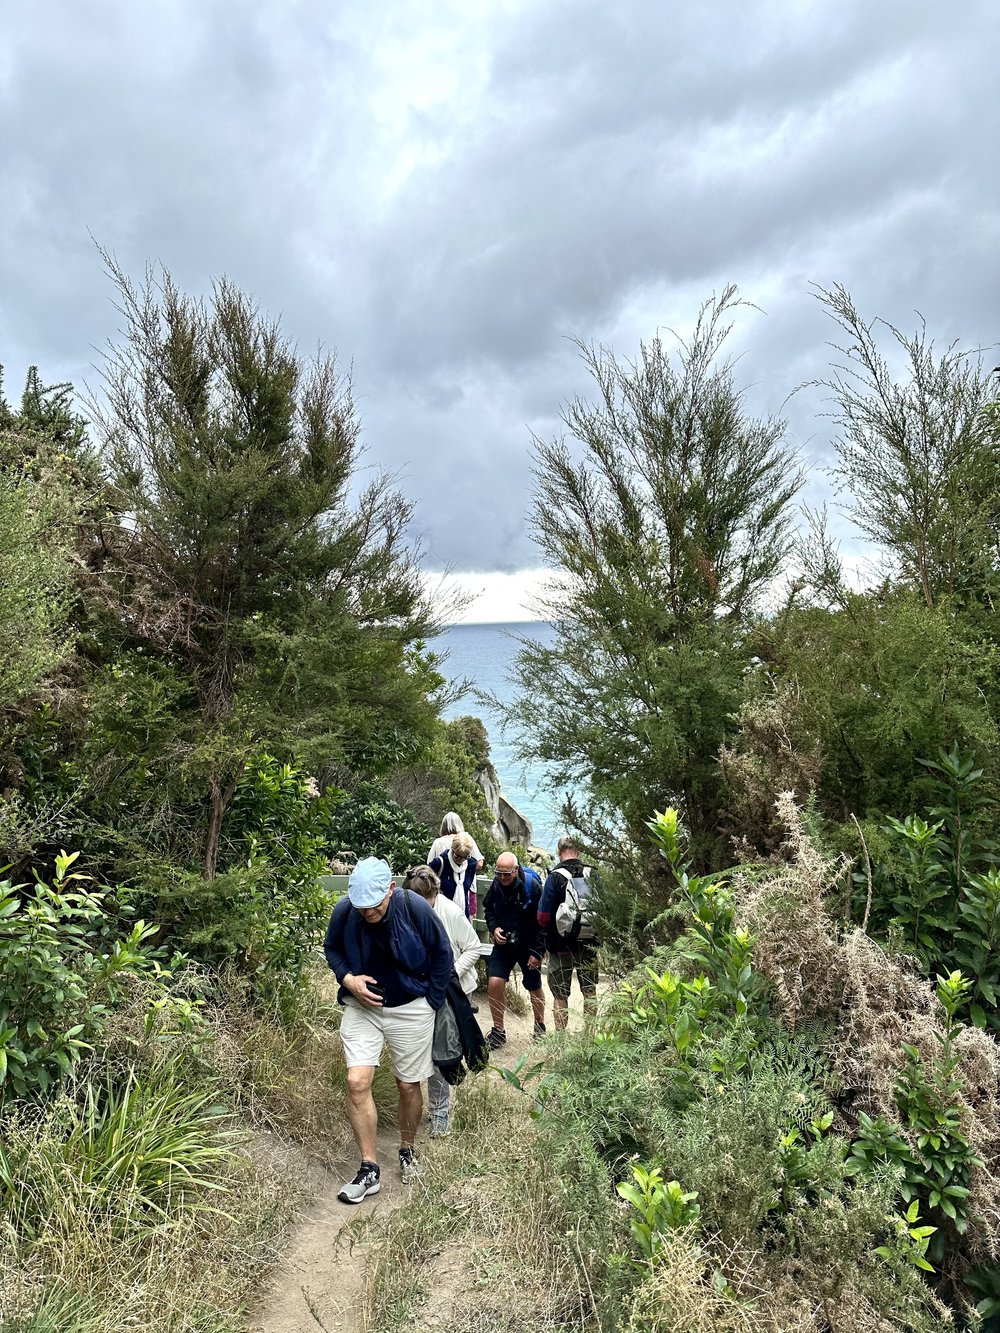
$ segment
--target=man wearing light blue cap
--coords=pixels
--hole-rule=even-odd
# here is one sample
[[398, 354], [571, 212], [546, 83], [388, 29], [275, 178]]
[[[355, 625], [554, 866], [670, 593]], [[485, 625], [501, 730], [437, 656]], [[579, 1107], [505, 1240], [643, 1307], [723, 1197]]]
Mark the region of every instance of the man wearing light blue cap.
[[324, 953], [340, 984], [338, 999], [345, 1007], [340, 1030], [348, 1071], [348, 1115], [362, 1161], [354, 1179], [344, 1185], [337, 1197], [354, 1205], [380, 1190], [380, 1169], [377, 1156], [377, 1113], [372, 1094], [372, 1080], [384, 1046], [388, 1047], [399, 1094], [400, 1164], [404, 1184], [420, 1175], [413, 1147], [422, 1112], [421, 1082], [433, 1073], [432, 1050], [435, 1012], [442, 1006], [453, 968], [453, 951], [446, 933], [433, 909], [419, 896], [404, 890], [398, 893], [388, 862], [372, 856], [359, 861], [348, 879], [348, 895], [335, 906], [324, 940]]

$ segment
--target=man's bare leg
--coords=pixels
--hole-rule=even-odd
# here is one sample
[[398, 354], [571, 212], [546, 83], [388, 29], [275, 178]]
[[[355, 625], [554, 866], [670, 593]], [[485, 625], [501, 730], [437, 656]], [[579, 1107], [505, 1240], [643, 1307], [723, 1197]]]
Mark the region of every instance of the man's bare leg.
[[399, 1108], [400, 1148], [413, 1148], [415, 1135], [420, 1123], [422, 1112], [422, 1096], [420, 1083], [404, 1082], [397, 1078], [396, 1082], [399, 1095]]
[[501, 1032], [505, 1030], [505, 993], [506, 983], [501, 977], [490, 977], [488, 981], [488, 995], [493, 1027]]
[[540, 987], [535, 990], [529, 992], [533, 1014], [534, 1023], [537, 1025], [544, 1025], [545, 1013], [544, 990]]
[[557, 1030], [565, 1030], [568, 1025], [569, 1011], [567, 999], [553, 996], [553, 1009], [555, 1026]]
[[347, 1071], [347, 1105], [349, 1120], [362, 1160], [377, 1164], [377, 1112], [372, 1094], [374, 1066], [352, 1066]]

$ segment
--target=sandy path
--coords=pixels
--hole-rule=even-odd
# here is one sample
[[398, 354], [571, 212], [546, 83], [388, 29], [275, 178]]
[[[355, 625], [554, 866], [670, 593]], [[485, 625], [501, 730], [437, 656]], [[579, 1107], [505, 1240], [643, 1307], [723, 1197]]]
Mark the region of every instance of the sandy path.
[[[352, 1177], [357, 1168], [356, 1155], [327, 1169], [317, 1163], [312, 1168], [315, 1181], [313, 1201], [306, 1206], [291, 1237], [284, 1260], [265, 1293], [260, 1309], [247, 1327], [254, 1333], [354, 1333], [365, 1333], [361, 1312], [365, 1269], [365, 1246], [357, 1240], [358, 1223], [377, 1209], [393, 1208], [406, 1196], [397, 1168], [398, 1135], [392, 1125], [379, 1133], [379, 1154], [382, 1171], [380, 1193], [357, 1206], [339, 1203], [336, 1196], [343, 1182]], [[510, 1067], [531, 1047], [531, 1013], [522, 1018], [508, 1012], [506, 1020], [508, 1043], [491, 1057], [491, 1066]], [[480, 1009], [478, 1017], [484, 1032], [490, 1027], [489, 1009], [485, 994], [480, 992], [474, 998]], [[546, 992], [548, 1028], [552, 1029], [551, 998]], [[425, 1124], [418, 1137], [418, 1150], [427, 1133]]]
[[362, 1333], [361, 1312], [364, 1280], [363, 1248], [355, 1241], [356, 1224], [375, 1210], [395, 1207], [404, 1193], [395, 1163], [398, 1138], [392, 1126], [379, 1134], [379, 1155], [382, 1166], [381, 1193], [356, 1206], [339, 1202], [337, 1190], [357, 1169], [356, 1155], [332, 1168], [314, 1165], [315, 1192], [312, 1202], [303, 1210], [281, 1265], [269, 1287], [256, 1318], [248, 1326], [258, 1333]]

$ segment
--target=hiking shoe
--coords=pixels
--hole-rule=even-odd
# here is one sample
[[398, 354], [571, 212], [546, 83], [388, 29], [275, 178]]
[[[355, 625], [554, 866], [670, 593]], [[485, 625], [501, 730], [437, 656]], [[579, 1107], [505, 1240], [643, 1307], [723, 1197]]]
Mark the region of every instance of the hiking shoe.
[[533, 1041], [538, 1041], [544, 1038], [547, 1032], [546, 1027], [544, 1023], [535, 1023], [533, 1029]]
[[449, 1134], [449, 1113], [447, 1111], [440, 1113], [436, 1113], [431, 1117], [430, 1136], [432, 1139], [444, 1137]]
[[339, 1192], [338, 1199], [346, 1203], [359, 1204], [368, 1196], [378, 1193], [380, 1189], [380, 1167], [376, 1164], [363, 1160], [353, 1180], [345, 1184]]
[[403, 1185], [410, 1185], [424, 1174], [412, 1148], [400, 1148], [399, 1153], [399, 1160]]
[[503, 1046], [507, 1041], [507, 1034], [502, 1030], [492, 1027], [486, 1039], [490, 1047], [495, 1050]]

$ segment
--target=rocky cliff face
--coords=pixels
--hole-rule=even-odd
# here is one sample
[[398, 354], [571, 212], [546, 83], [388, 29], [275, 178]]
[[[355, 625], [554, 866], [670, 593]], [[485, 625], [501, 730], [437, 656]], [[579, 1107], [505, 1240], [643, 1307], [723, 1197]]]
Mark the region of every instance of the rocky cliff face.
[[514, 843], [529, 844], [532, 838], [531, 823], [502, 795], [499, 777], [491, 761], [476, 773], [476, 779], [482, 789], [493, 820], [491, 831], [493, 838], [502, 845]]
[[498, 823], [503, 832], [506, 843], [529, 844], [532, 840], [532, 827], [529, 821], [501, 794], [499, 800]]

